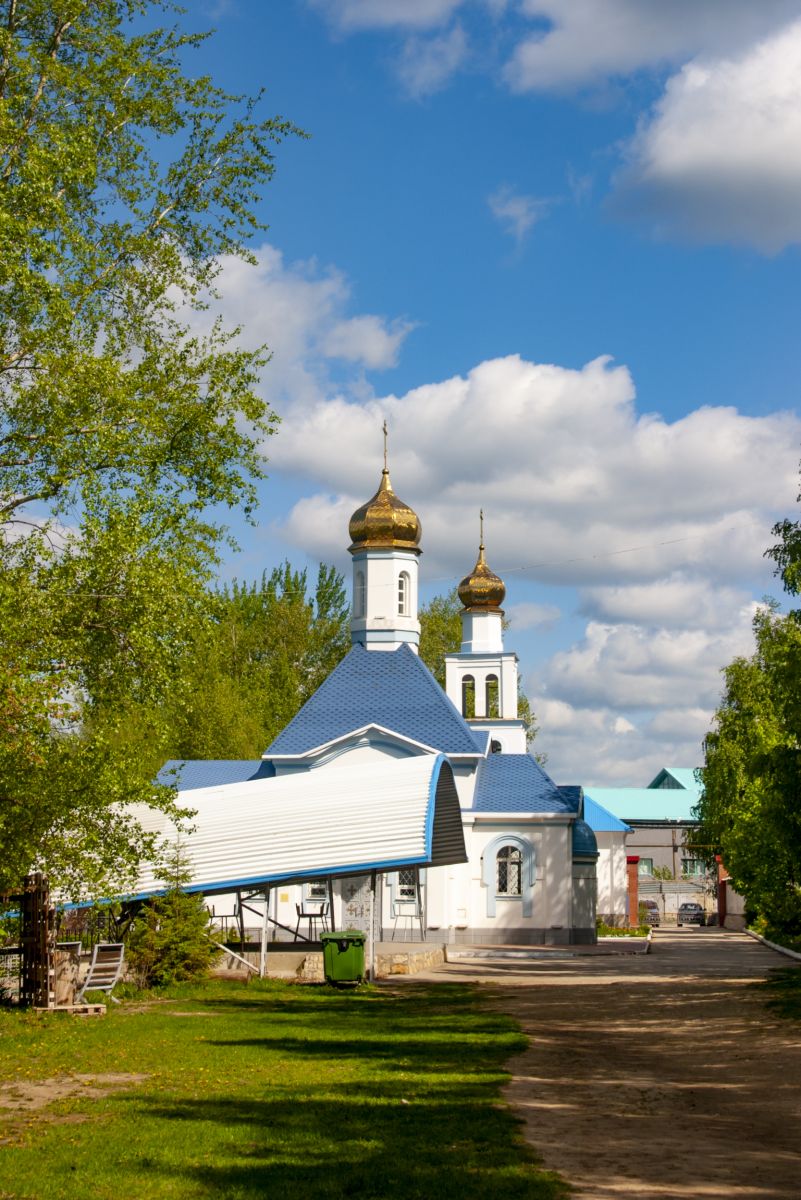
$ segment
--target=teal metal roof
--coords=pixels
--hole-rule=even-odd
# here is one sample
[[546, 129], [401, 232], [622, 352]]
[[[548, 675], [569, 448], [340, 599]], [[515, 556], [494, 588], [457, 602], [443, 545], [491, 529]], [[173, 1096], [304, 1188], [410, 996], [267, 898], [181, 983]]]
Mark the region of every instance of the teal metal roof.
[[585, 814], [587, 800], [591, 799], [624, 821], [672, 821], [691, 822], [695, 820], [692, 810], [698, 800], [700, 791], [697, 787], [692, 790], [681, 788], [602, 788], [590, 787], [585, 789]]
[[675, 768], [665, 767], [659, 773], [649, 784], [649, 788], [663, 788], [667, 789], [676, 787], [698, 792], [699, 788], [694, 769], [690, 768]]

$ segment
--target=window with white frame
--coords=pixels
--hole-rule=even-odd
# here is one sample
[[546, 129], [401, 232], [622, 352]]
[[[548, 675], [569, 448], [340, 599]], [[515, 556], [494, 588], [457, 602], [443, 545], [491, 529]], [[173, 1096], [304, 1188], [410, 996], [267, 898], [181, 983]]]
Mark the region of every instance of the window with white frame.
[[417, 895], [417, 885], [416, 872], [414, 868], [407, 868], [398, 870], [397, 898], [402, 899], [416, 899]]
[[649, 876], [653, 875], [653, 858], [647, 857], [640, 857], [638, 865], [638, 874], [644, 876]]
[[692, 858], [683, 858], [681, 861], [681, 870], [682, 876], [703, 876], [705, 873], [705, 864], [703, 860]]
[[307, 900], [326, 900], [328, 897], [328, 889], [326, 880], [315, 880], [306, 883], [304, 889], [304, 898]]
[[499, 849], [496, 859], [496, 895], [501, 896], [522, 896], [522, 854], [520, 849], [513, 845], [505, 845]]
[[410, 576], [406, 571], [400, 573], [398, 580], [398, 614], [402, 616], [410, 616]]

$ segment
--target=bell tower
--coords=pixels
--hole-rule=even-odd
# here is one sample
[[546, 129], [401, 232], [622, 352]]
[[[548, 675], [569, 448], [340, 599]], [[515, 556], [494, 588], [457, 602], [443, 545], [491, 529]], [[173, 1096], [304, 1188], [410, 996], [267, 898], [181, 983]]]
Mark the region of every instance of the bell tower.
[[489, 567], [486, 561], [484, 539], [484, 510], [480, 514], [480, 540], [478, 557], [472, 572], [461, 581], [457, 591], [464, 607], [461, 612], [462, 640], [460, 653], [446, 656], [446, 692], [473, 729], [489, 731], [494, 748], [509, 753], [526, 753], [525, 725], [518, 715], [518, 659], [516, 653], [504, 651], [502, 603], [506, 593], [504, 582]]
[[421, 528], [417, 514], [394, 493], [389, 474], [387, 448], [388, 431], [386, 421], [383, 426], [384, 442], [384, 465], [378, 490], [372, 498], [354, 512], [349, 524], [353, 570], [351, 637], [354, 644], [361, 643], [369, 650], [394, 650], [405, 643], [417, 653], [419, 646], [420, 627], [418, 619], [418, 580]]

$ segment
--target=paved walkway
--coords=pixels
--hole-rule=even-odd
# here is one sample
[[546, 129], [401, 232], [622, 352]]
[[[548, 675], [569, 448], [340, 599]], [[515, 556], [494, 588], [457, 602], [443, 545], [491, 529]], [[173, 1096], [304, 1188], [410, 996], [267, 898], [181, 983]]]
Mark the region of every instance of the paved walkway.
[[524, 1120], [525, 1133], [549, 1167], [562, 1173], [582, 1200], [801, 1200], [801, 1026], [770, 1016], [753, 984], [773, 969], [794, 963], [743, 934], [691, 928], [656, 932], [652, 952], [644, 956], [450, 964], [415, 979], [470, 980], [497, 988], [497, 1005], [517, 1018], [532, 1042], [510, 1065], [514, 1077], [505, 1094]]

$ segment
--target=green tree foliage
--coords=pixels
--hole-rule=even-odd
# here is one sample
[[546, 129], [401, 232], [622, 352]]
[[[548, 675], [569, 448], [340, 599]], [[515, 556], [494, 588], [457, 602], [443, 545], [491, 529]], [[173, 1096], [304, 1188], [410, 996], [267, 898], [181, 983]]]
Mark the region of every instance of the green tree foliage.
[[171, 805], [170, 789], [153, 790], [141, 748], [166, 736], [157, 723], [205, 610], [221, 530], [204, 517], [210, 505], [234, 505], [252, 511], [266, 441], [276, 419], [254, 385], [266, 354], [247, 350], [209, 312], [222, 255], [248, 258], [245, 241], [260, 225], [253, 208], [273, 170], [273, 149], [293, 126], [257, 115], [255, 103], [225, 94], [208, 79], [185, 70], [184, 60], [201, 39], [151, 21], [176, 9], [147, 0], [1, 0], [0, 11], [0, 803], [0, 887], [11, 886], [34, 864], [47, 870], [56, 885], [101, 894], [110, 887], [122, 888], [148, 842], [121, 806], [133, 801]]
[[[419, 610], [421, 629], [419, 655], [444, 690], [445, 684], [445, 655], [459, 653], [462, 640], [462, 629], [461, 618], [462, 606], [456, 587], [446, 594], [436, 596]], [[531, 745], [537, 733], [536, 718], [532, 712], [529, 700], [520, 683], [518, 693], [518, 714], [525, 721], [527, 744]], [[545, 755], [537, 754], [536, 758], [543, 766], [547, 759]], [[504, 629], [508, 628], [508, 622], [504, 622]]]
[[775, 928], [790, 933], [801, 932], [801, 664], [801, 614], [780, 615], [773, 607], [758, 611], [754, 623], [757, 650], [751, 658], [737, 658], [725, 671], [726, 686], [713, 731], [707, 737], [703, 778], [704, 790], [697, 810], [702, 824], [696, 838], [704, 854], [720, 853], [736, 889], [746, 896], [751, 907]]
[[433, 597], [430, 602], [421, 606], [419, 610], [419, 617], [421, 628], [419, 650], [420, 657], [432, 673], [441, 687], [445, 688], [445, 656], [459, 652], [462, 639], [461, 613], [462, 607], [456, 588], [446, 594]]
[[[726, 687], [713, 731], [708, 735], [703, 773], [704, 792], [697, 810], [702, 823], [697, 838], [702, 854], [720, 853], [734, 884], [769, 926], [788, 935], [801, 934], [801, 610], [780, 615], [774, 603], [757, 612], [754, 622], [756, 649], [754, 656], [735, 660], [725, 671]], [[801, 523], [787, 519], [775, 525], [772, 532], [779, 540], [765, 552], [773, 560], [787, 592], [796, 596], [801, 590]]]
[[341, 575], [334, 568], [321, 565], [312, 590], [305, 570], [294, 570], [287, 561], [253, 585], [235, 584], [216, 593], [213, 599], [213, 619], [201, 631], [188, 656], [170, 716], [173, 758], [247, 758], [259, 756], [340, 661], [350, 646], [349, 604]]

